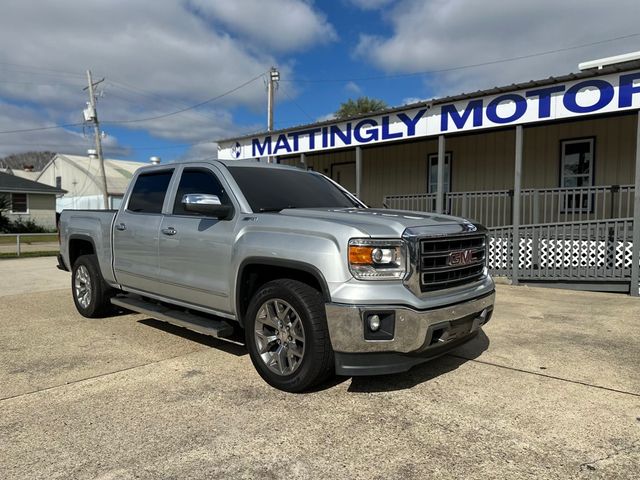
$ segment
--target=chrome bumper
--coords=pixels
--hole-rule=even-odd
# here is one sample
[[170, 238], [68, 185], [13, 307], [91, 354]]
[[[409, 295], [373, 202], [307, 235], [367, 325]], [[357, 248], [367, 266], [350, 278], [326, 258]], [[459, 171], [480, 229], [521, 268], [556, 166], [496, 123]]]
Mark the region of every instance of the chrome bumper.
[[[488, 320], [492, 312], [496, 294], [493, 292], [486, 296], [450, 306], [424, 311], [418, 311], [405, 307], [382, 305], [362, 305], [326, 304], [326, 312], [328, 327], [333, 349], [337, 352], [354, 353], [389, 352], [403, 353], [424, 352], [437, 347], [441, 348], [445, 344], [475, 332]], [[389, 340], [368, 340], [364, 338], [365, 326], [364, 317], [365, 313], [380, 310], [395, 312], [395, 329], [393, 338]], [[434, 339], [434, 332], [437, 332], [437, 339]]]

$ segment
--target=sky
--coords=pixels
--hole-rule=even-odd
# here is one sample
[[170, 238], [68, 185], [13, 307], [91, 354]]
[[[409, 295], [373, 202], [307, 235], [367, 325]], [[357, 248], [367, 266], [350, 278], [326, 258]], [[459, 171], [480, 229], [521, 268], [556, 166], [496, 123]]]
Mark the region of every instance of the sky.
[[640, 1], [618, 0], [614, 6], [600, 0], [371, 0], [55, 0], [24, 0], [3, 3], [0, 26], [0, 156], [34, 150], [82, 154], [93, 145], [92, 129], [81, 124], [86, 101], [87, 69], [99, 80], [98, 114], [102, 124], [104, 152], [106, 157], [146, 161], [154, 154], [164, 161], [216, 158], [216, 140], [266, 130], [266, 73], [274, 65], [282, 77], [276, 92], [274, 122], [276, 130], [330, 118], [344, 100], [365, 95], [383, 100], [390, 106], [574, 72], [579, 62], [640, 50]]

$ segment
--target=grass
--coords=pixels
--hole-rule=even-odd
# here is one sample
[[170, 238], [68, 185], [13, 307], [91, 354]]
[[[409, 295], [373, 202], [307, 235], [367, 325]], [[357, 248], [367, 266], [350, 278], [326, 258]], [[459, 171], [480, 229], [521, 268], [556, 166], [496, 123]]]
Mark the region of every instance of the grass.
[[58, 253], [58, 251], [34, 251], [32, 252], [22, 252], [19, 257], [14, 253], [4, 253], [0, 252], [0, 259], [11, 259], [29, 257], [39, 257], [56, 256]]
[[[29, 235], [27, 234], [20, 237], [21, 244], [27, 244], [49, 242], [57, 242], [58, 238], [56, 233], [51, 234], [39, 236]], [[16, 244], [16, 235], [11, 235], [9, 236], [0, 236], [0, 245], [9, 244]]]

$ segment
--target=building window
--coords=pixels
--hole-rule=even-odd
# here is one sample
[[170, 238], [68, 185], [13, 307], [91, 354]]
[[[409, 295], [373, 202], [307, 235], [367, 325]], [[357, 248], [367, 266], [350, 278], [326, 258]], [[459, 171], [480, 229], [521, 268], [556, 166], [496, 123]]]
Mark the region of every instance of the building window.
[[16, 214], [28, 214], [28, 203], [27, 194], [23, 193], [12, 193], [11, 196], [11, 213]]
[[[428, 155], [428, 193], [437, 193], [438, 154], [437, 153]], [[451, 191], [451, 152], [446, 152], [444, 162], [444, 192], [446, 193]]]
[[[594, 138], [587, 138], [583, 139], [567, 140], [561, 142], [561, 176], [560, 187], [570, 189], [585, 187], [590, 187], [594, 185]], [[590, 211], [592, 206], [592, 195], [586, 193], [578, 190], [566, 192], [563, 202], [564, 210], [568, 212]]]
[[55, 184], [56, 188], [61, 189], [62, 187], [62, 181], [61, 176], [56, 176], [55, 180]]

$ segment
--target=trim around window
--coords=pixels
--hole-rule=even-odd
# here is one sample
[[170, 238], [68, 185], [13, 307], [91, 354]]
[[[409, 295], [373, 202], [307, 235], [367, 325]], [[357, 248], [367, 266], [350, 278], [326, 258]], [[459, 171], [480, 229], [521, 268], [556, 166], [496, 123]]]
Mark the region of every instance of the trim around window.
[[[11, 209], [9, 213], [18, 215], [29, 214], [29, 195], [26, 193], [11, 193]], [[24, 210], [15, 210], [15, 202], [16, 204], [15, 196], [24, 196], [24, 201], [17, 202], [24, 204]]]
[[[576, 189], [593, 187], [595, 176], [595, 162], [596, 136], [560, 140], [559, 177], [559, 187], [563, 189]], [[560, 205], [561, 209], [561, 213], [591, 213], [594, 207], [593, 202], [593, 194], [580, 193], [568, 194], [562, 196], [563, 199]], [[588, 162], [588, 171], [568, 174], [565, 168], [567, 157], [565, 154], [567, 145], [585, 144], [589, 146], [587, 153], [590, 154], [587, 162], [585, 162], [583, 158], [579, 158], [578, 162], [587, 163]], [[567, 185], [569, 179], [574, 179], [576, 185]], [[579, 183], [584, 183], [581, 185], [577, 185]]]

